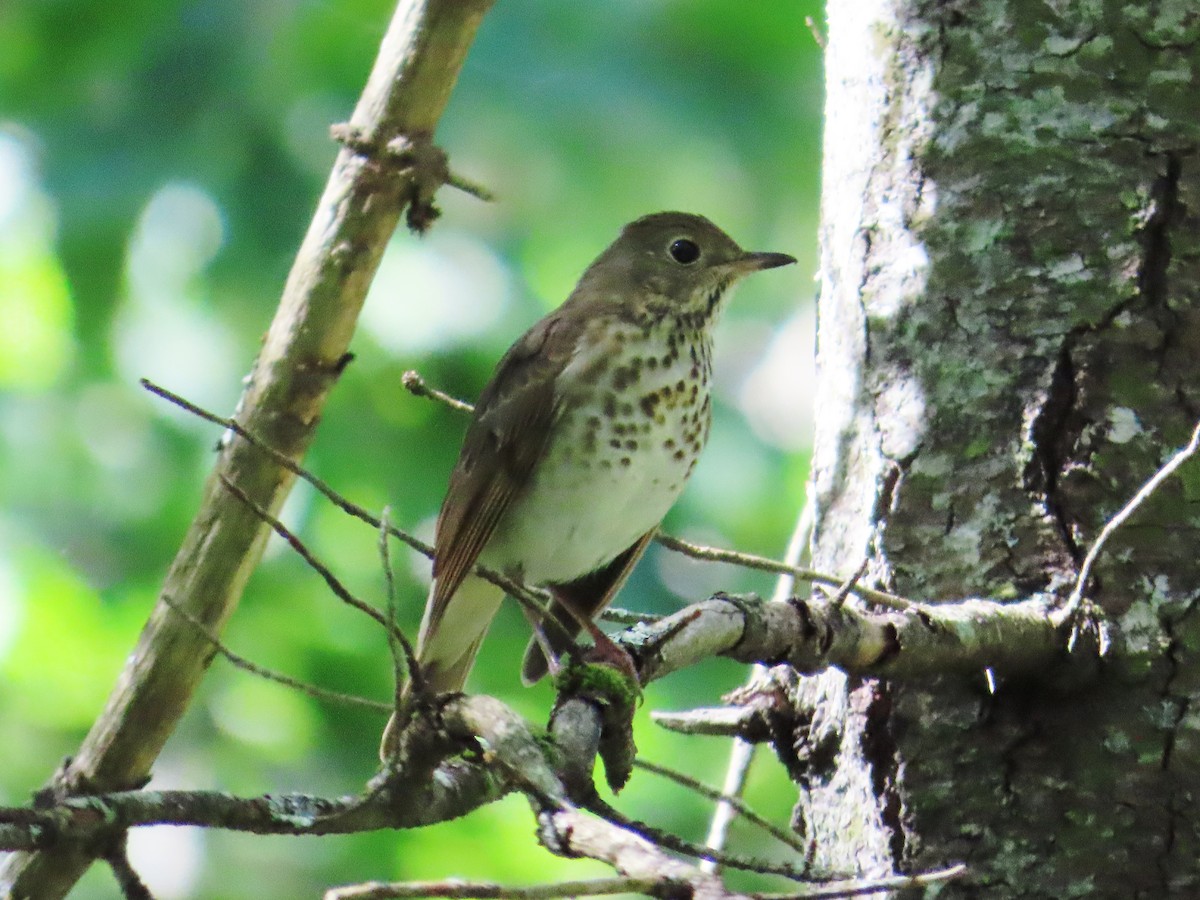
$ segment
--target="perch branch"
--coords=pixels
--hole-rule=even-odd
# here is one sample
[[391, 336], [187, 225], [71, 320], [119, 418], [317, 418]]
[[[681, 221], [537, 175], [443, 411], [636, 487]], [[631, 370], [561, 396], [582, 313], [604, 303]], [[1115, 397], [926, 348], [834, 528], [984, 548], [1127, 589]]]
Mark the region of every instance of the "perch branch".
[[[849, 673], [912, 680], [953, 673], [973, 674], [989, 667], [1004, 675], [1040, 671], [1068, 656], [1065, 638], [1050, 614], [1050, 598], [1038, 597], [1007, 603], [973, 599], [904, 611], [869, 612], [825, 601], [792, 600], [785, 603], [765, 603], [757, 598], [719, 594], [653, 624], [636, 626], [620, 634], [616, 639], [635, 657], [643, 684], [714, 655], [725, 655], [746, 663], [788, 664], [801, 673], [813, 673], [832, 666]], [[1070, 658], [1084, 660], [1094, 659], [1094, 648], [1080, 646]]]

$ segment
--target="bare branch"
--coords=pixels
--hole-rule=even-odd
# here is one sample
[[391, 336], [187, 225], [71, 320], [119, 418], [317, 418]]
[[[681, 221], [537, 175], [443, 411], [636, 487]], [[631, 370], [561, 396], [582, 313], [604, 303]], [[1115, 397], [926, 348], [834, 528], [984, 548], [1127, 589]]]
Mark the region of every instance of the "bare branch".
[[648, 893], [666, 893], [669, 886], [675, 887], [671, 894], [678, 897], [677, 890], [686, 888], [695, 900], [720, 900], [745, 897], [726, 888], [717, 876], [704, 873], [696, 867], [675, 859], [649, 841], [631, 831], [575, 809], [563, 809], [540, 816], [542, 842], [554, 853], [569, 856], [584, 856], [602, 861], [628, 876], [636, 879], [653, 881], [659, 888]]
[[697, 708], [680, 711], [651, 710], [651, 720], [663, 728], [678, 734], [735, 737], [748, 746], [754, 746], [755, 742], [749, 739], [749, 735], [761, 730], [760, 713], [754, 707], [739, 705], [729, 705], [716, 707]]
[[871, 602], [890, 609], [905, 610], [920, 606], [914, 601], [886, 592], [857, 585], [857, 578], [849, 579], [796, 566], [783, 562], [739, 551], [703, 546], [661, 533], [656, 536], [656, 541], [665, 547], [696, 559], [714, 562], [728, 563], [752, 569], [790, 576], [796, 579], [835, 587], [840, 589], [849, 582], [854, 587], [849, 592]]
[[756, 874], [780, 876], [796, 882], [809, 883], [810, 875], [807, 868], [775, 863], [739, 855], [693, 842], [643, 821], [634, 820], [596, 798], [586, 807], [613, 824], [637, 834], [659, 847], [680, 854], [696, 858], [699, 862], [701, 871], [708, 871], [703, 867], [706, 862], [717, 863], [722, 866]]
[[407, 370], [402, 377], [402, 385], [415, 396], [432, 399], [456, 411], [469, 414], [473, 412], [474, 406], [468, 403], [430, 386], [416, 370]]

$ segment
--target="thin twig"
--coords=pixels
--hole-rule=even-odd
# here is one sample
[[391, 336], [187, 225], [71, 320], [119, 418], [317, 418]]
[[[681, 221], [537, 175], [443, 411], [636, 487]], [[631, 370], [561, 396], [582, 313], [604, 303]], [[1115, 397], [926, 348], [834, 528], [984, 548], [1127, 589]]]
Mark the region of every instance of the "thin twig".
[[387, 629], [388, 623], [386, 616], [369, 604], [355, 597], [340, 581], [305, 545], [290, 529], [268, 511], [260, 506], [239, 487], [222, 474], [220, 478], [226, 489], [271, 527], [273, 531], [287, 543], [322, 578], [333, 593], [344, 603], [364, 613]]
[[392, 709], [391, 705], [359, 696], [335, 691], [307, 683], [257, 664], [231, 650], [201, 621], [177, 604], [165, 594], [162, 599], [167, 606], [191, 624], [205, 636], [220, 655], [237, 668], [254, 675], [296, 690], [316, 699], [349, 705], [355, 705], [378, 711], [387, 712]]
[[[669, 779], [711, 800], [727, 803], [745, 818], [769, 833], [778, 840], [804, 856], [807, 848], [796, 836], [788, 833], [756, 812], [739, 797], [715, 789], [679, 771], [638, 758], [634, 761], [635, 766]], [[719, 850], [722, 848], [709, 845], [711, 849]]]
[[433, 399], [457, 411], [471, 414], [475, 408], [468, 403], [430, 386], [416, 370], [408, 370], [401, 377], [403, 387], [415, 396]]
[[598, 896], [625, 893], [650, 893], [657, 884], [648, 879], [614, 877], [610, 878], [560, 882], [528, 886], [509, 886], [488, 882], [474, 882], [457, 879], [387, 883], [374, 882], [331, 889], [325, 893], [324, 900], [386, 900], [390, 898], [412, 898], [435, 897], [458, 898], [510, 898], [514, 900], [552, 900], [559, 897]]
[[1081, 605], [1095, 562], [1109, 539], [1151, 495], [1191, 457], [1200, 449], [1200, 422], [1193, 431], [1190, 441], [1167, 461], [1104, 526], [1086, 555], [1075, 584], [1061, 615], [1064, 620], [1076, 613]]
[[[364, 508], [344, 498], [325, 483], [289, 458], [258, 438], [234, 420], [218, 416], [192, 403], [168, 390], [145, 379], [141, 379], [142, 386], [156, 395], [206, 421], [222, 426], [269, 455], [280, 465], [308, 483], [339, 509], [377, 529], [384, 527], [380, 519]], [[482, 566], [477, 566], [474, 571], [488, 581], [503, 589], [526, 608], [534, 611], [540, 617], [546, 617], [547, 594], [503, 576]], [[429, 559], [434, 555], [433, 547], [411, 534], [390, 524], [387, 532]], [[378, 620], [383, 624], [381, 615]]]
[[494, 202], [497, 196], [490, 190], [481, 185], [451, 171], [446, 178], [446, 184], [485, 202]]
[[782, 865], [740, 856], [701, 845], [642, 821], [630, 818], [598, 797], [594, 795], [587, 803], [588, 810], [611, 823], [634, 832], [660, 847], [701, 860], [715, 860], [724, 866], [758, 874], [777, 875], [793, 881], [804, 882], [809, 880], [809, 872], [787, 865]]
[[[700, 560], [733, 564], [747, 568], [791, 576], [799, 580], [840, 587], [847, 579], [788, 564], [768, 558], [742, 552], [698, 545], [676, 537], [659, 533], [655, 540], [667, 548]], [[863, 599], [888, 608], [902, 611], [919, 609], [921, 605], [911, 600], [886, 592], [860, 586], [856, 586], [852, 592]]]
[[868, 569], [870, 561], [869, 559], [864, 559], [855, 573], [840, 586], [835, 594], [831, 599], [831, 605], [835, 606], [839, 606], [843, 605], [848, 595], [856, 590], [859, 581], [866, 573]]
[[424, 688], [424, 682], [413, 647], [396, 623], [397, 604], [395, 578], [390, 555], [389, 538], [390, 523], [389, 519], [390, 507], [385, 507], [382, 513], [379, 531], [379, 551], [385, 578], [386, 609], [388, 644], [393, 666], [395, 708], [399, 709], [406, 672], [419, 694]]

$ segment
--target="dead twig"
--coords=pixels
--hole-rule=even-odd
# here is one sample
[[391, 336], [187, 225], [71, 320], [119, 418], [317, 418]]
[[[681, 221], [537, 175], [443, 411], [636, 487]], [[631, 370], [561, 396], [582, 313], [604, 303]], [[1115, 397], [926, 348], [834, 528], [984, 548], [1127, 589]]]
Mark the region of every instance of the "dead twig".
[[1096, 561], [1106, 544], [1112, 536], [1154, 492], [1200, 449], [1200, 423], [1197, 423], [1187, 444], [1173, 455], [1151, 476], [1122, 508], [1108, 520], [1085, 556], [1073, 589], [1060, 614], [1061, 621], [1069, 620], [1079, 611]]
[[237, 668], [259, 677], [298, 691], [315, 699], [348, 705], [355, 705], [387, 713], [392, 707], [388, 704], [355, 695], [334, 691], [307, 683], [257, 664], [231, 650], [201, 621], [179, 606], [170, 598], [164, 595], [162, 600], [175, 613], [190, 623], [208, 639], [217, 653]]

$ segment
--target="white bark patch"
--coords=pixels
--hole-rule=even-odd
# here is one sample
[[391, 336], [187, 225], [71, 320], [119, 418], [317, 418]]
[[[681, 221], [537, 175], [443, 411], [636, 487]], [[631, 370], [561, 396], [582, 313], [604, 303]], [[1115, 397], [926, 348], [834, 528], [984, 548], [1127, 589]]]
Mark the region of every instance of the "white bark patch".
[[1117, 444], [1125, 444], [1137, 436], [1145, 432], [1135, 412], [1127, 407], [1113, 407], [1108, 414], [1109, 423], [1108, 436], [1109, 440]]

